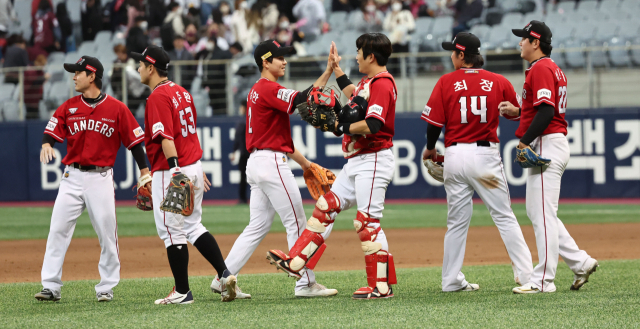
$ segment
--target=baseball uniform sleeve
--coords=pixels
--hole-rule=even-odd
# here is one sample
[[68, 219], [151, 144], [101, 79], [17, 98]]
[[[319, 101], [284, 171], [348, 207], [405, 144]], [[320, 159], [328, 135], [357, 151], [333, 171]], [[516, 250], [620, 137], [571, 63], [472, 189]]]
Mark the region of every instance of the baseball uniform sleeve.
[[443, 103], [442, 84], [442, 78], [436, 84], [426, 105], [422, 113], [421, 118], [425, 121], [435, 126], [439, 127], [443, 127], [445, 123], [444, 107]]
[[534, 67], [535, 71], [529, 74], [534, 74], [532, 81], [533, 101], [534, 108], [542, 103], [548, 104], [554, 107], [556, 106], [555, 102], [556, 96], [555, 83], [555, 79], [552, 71], [547, 67], [538, 66], [540, 67]]
[[370, 97], [368, 103], [367, 113], [364, 119], [374, 118], [380, 120], [384, 125], [387, 114], [391, 104], [395, 101], [395, 96], [394, 83], [389, 79], [383, 77], [372, 82], [370, 86]]
[[152, 131], [152, 140], [159, 137], [174, 140], [172, 109], [172, 101], [167, 97], [159, 93], [154, 93], [147, 99], [147, 108], [148, 122], [150, 122], [152, 126], [151, 133]]
[[[521, 97], [517, 94], [513, 86], [507, 79], [500, 75], [500, 84], [502, 88], [503, 96], [503, 101], [507, 101], [515, 106], [522, 107], [522, 102]], [[509, 120], [516, 121], [520, 121], [520, 115], [514, 116], [505, 115], [504, 117]]]
[[122, 105], [119, 110], [118, 127], [120, 138], [123, 144], [129, 149], [140, 143], [144, 140], [144, 130], [141, 128], [129, 109]]
[[299, 92], [295, 90], [288, 89], [276, 83], [272, 83], [266, 96], [263, 101], [267, 103], [265, 108], [274, 108], [279, 111], [285, 112], [291, 115], [296, 107], [293, 106], [295, 97]]
[[61, 143], [63, 142], [67, 132], [66, 125], [66, 120], [65, 115], [67, 107], [67, 102], [65, 102], [55, 111], [53, 115], [50, 119], [46, 126], [44, 133], [49, 135], [53, 137], [57, 141]]

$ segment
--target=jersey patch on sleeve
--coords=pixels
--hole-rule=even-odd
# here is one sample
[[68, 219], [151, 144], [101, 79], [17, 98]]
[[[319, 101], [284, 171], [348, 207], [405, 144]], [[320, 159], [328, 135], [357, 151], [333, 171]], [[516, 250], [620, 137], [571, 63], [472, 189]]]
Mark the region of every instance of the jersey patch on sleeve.
[[545, 98], [550, 99], [551, 99], [551, 91], [548, 89], [546, 89], [542, 88], [544, 89], [539, 89], [537, 92], [537, 99]]
[[[137, 128], [133, 130], [133, 132], [136, 138], [137, 138], [144, 134], [144, 132], [141, 127], [137, 127]], [[161, 131], [164, 131], [164, 127], [163, 130]], [[160, 124], [162, 125], [161, 122]], [[155, 128], [155, 125], [154, 126]]]
[[425, 105], [425, 107], [422, 113], [427, 116], [429, 116], [431, 109], [432, 108], [427, 105]]
[[281, 89], [279, 90], [278, 91], [277, 98], [287, 103], [289, 103], [292, 94], [295, 93], [295, 90], [287, 89]]
[[156, 122], [152, 127], [152, 134], [155, 135], [158, 131], [163, 132], [164, 132], [164, 125], [160, 122]]
[[52, 117], [50, 121], [47, 123], [46, 130], [52, 131], [56, 128], [57, 124], [57, 119]]
[[380, 116], [382, 116], [383, 109], [380, 105], [374, 104], [368, 108], [367, 114], [371, 114], [374, 113]]

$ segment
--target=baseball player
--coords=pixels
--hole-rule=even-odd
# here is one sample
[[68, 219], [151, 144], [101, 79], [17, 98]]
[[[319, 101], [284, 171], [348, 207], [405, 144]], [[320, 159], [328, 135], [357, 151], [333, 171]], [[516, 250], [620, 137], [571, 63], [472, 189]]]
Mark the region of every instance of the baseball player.
[[103, 66], [97, 58], [83, 55], [76, 64], [64, 64], [64, 69], [74, 74], [75, 91], [83, 93], [66, 101], [56, 110], [45, 129], [40, 159], [41, 163], [47, 163], [55, 157], [53, 146], [56, 142], [62, 143], [67, 139], [67, 154], [61, 162], [66, 165], [52, 213], [50, 228], [41, 275], [43, 290], [34, 296], [41, 301], [57, 301], [61, 299], [62, 269], [65, 255], [73, 235], [77, 219], [86, 208], [101, 246], [101, 254], [98, 268], [102, 280], [94, 287], [98, 301], [111, 301], [113, 297], [113, 288], [118, 284], [120, 277], [120, 268], [113, 177], [113, 166], [121, 143], [131, 151], [143, 176], [150, 171], [147, 167], [142, 144], [145, 134], [127, 107], [121, 102], [101, 92], [103, 72]]
[[529, 282], [513, 289], [514, 293], [522, 294], [526, 293], [555, 292], [556, 288], [554, 282], [559, 254], [575, 274], [571, 290], [577, 290], [585, 283], [598, 266], [598, 262], [584, 251], [580, 250], [557, 215], [562, 175], [569, 160], [570, 152], [567, 137], [567, 124], [564, 118], [567, 104], [567, 79], [563, 72], [550, 57], [551, 51], [552, 33], [545, 23], [533, 20], [524, 29], [512, 29], [513, 34], [520, 37], [521, 57], [531, 63], [525, 74], [521, 108], [516, 107], [511, 101], [505, 101], [499, 104], [501, 113], [511, 119], [521, 121], [515, 135], [520, 139], [517, 152], [536, 152], [546, 165], [533, 167], [527, 170], [526, 209], [534, 229], [538, 251], [539, 263], [534, 269]]
[[[149, 86], [152, 91], [145, 106], [145, 143], [153, 175], [152, 182], [153, 208], [156, 227], [160, 238], [164, 241], [170, 266], [175, 280], [175, 287], [166, 298], [156, 300], [154, 304], [192, 304], [194, 300], [189, 287], [188, 276], [189, 255], [187, 245], [188, 240], [208, 260], [222, 278], [223, 284], [222, 302], [235, 300], [236, 279], [227, 269], [216, 240], [201, 223], [203, 193], [209, 190], [211, 185], [201, 166], [202, 149], [196, 132], [197, 114], [191, 94], [182, 87], [168, 80], [167, 75], [170, 60], [168, 55], [161, 47], [150, 46], [141, 54], [131, 52], [131, 57], [139, 62], [138, 70], [142, 83]], [[192, 215], [186, 216], [161, 210], [162, 197], [166, 190], [173, 182], [171, 177], [186, 175], [195, 187]]]
[[[225, 261], [232, 273], [238, 274], [270, 229], [277, 211], [287, 232], [287, 242], [291, 249], [301, 235], [306, 221], [301, 195], [298, 187], [287, 161], [287, 156], [299, 164], [306, 171], [312, 164], [294, 146], [291, 134], [289, 115], [293, 113], [297, 105], [307, 101], [307, 96], [314, 87], [324, 86], [333, 72], [329, 63], [325, 71], [312, 86], [301, 92], [285, 88], [276, 81], [285, 74], [287, 62], [283, 57], [292, 51], [293, 47], [282, 47], [276, 40], [266, 40], [258, 45], [254, 52], [254, 59], [261, 72], [261, 77], [254, 85], [248, 94], [246, 118], [246, 140], [247, 150], [251, 152], [247, 165], [247, 180], [251, 187], [250, 208], [250, 222], [235, 242]], [[316, 282], [314, 272], [309, 269], [297, 283], [295, 289], [295, 297], [316, 297], [337, 295], [338, 290], [328, 288]], [[220, 292], [220, 282], [217, 277], [212, 283], [211, 288], [213, 292]], [[237, 298], [250, 298], [250, 295], [237, 291]], [[329, 235], [330, 229], [325, 233], [325, 237]]]
[[445, 125], [445, 162], [443, 175], [448, 207], [447, 225], [448, 229], [445, 235], [442, 275], [442, 290], [446, 292], [455, 291], [477, 291], [480, 285], [468, 283], [461, 271], [465, 252], [466, 239], [473, 210], [473, 195], [476, 191], [487, 207], [499, 231], [516, 270], [516, 281], [528, 282], [533, 268], [531, 254], [525, 241], [521, 229], [511, 208], [508, 187], [503, 170], [497, 133], [499, 117], [498, 104], [505, 99], [517, 103], [517, 94], [509, 81], [502, 76], [482, 69], [484, 61], [479, 52], [480, 40], [471, 33], [461, 32], [450, 42], [442, 42], [443, 49], [452, 51], [451, 58], [455, 71], [444, 75], [439, 79], [421, 116], [427, 123], [427, 145], [423, 155], [424, 160], [436, 158], [435, 145]]
[[[386, 65], [392, 52], [391, 43], [385, 35], [378, 33], [368, 33], [360, 36], [356, 42], [358, 53], [356, 58], [360, 72], [366, 75], [357, 85], [352, 84], [339, 65], [340, 58], [334, 44], [330, 57], [339, 87], [347, 95], [351, 95], [348, 106], [354, 108], [362, 107], [362, 119], [355, 122], [335, 122], [335, 134], [343, 135], [343, 150], [347, 163], [339, 174], [330, 191], [318, 199], [311, 218], [307, 222], [306, 228], [288, 255], [280, 250], [269, 250], [268, 257], [276, 267], [285, 271], [291, 276], [298, 277], [304, 275], [304, 266], [313, 268], [326, 247], [322, 235], [333, 222], [337, 213], [356, 205], [358, 210], [354, 225], [360, 239], [365, 258], [368, 285], [357, 290], [352, 297], [356, 299], [372, 299], [393, 297], [392, 285], [397, 283], [393, 258], [390, 254], [386, 236], [380, 225], [386, 190], [393, 176], [395, 166], [393, 153], [390, 149], [393, 145], [395, 110], [397, 95], [397, 89], [392, 75], [387, 72]], [[360, 99], [355, 103], [354, 98]]]

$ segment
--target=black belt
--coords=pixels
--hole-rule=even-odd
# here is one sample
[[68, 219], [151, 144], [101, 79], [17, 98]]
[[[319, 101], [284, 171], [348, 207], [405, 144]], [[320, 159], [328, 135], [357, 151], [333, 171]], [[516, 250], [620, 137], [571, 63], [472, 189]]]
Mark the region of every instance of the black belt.
[[[476, 142], [475, 142], [477, 146], [486, 147], [490, 147], [491, 145], [489, 141], [478, 141]], [[457, 142], [454, 142], [450, 144], [453, 146], [454, 146], [458, 144]]]
[[73, 163], [71, 166], [77, 169], [84, 170], [94, 170], [98, 167], [94, 165], [87, 165], [89, 166], [82, 165], [78, 163]]

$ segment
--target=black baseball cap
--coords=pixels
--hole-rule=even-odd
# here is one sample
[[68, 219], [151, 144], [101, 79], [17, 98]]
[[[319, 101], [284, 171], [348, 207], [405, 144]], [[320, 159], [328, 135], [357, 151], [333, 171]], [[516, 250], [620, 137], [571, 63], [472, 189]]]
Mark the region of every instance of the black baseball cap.
[[522, 29], [512, 29], [512, 33], [516, 36], [523, 38], [526, 37], [526, 38], [531, 37], [538, 39], [542, 42], [549, 44], [551, 44], [552, 40], [552, 33], [549, 27], [543, 22], [535, 20], [533, 20]]
[[91, 72], [95, 73], [97, 79], [102, 79], [104, 70], [102, 64], [97, 58], [89, 56], [83, 56], [75, 63], [64, 63], [64, 68], [67, 72], [74, 73], [77, 71], [84, 71]]
[[170, 60], [169, 56], [162, 47], [152, 45], [146, 48], [141, 54], [139, 53], [131, 52], [130, 55], [134, 60], [139, 61], [143, 61], [153, 65], [157, 68], [167, 70], [169, 66]]
[[275, 40], [271, 39], [262, 42], [258, 45], [254, 51], [254, 58], [258, 67], [262, 67], [261, 66], [262, 61], [267, 59], [271, 57], [278, 57], [286, 55], [292, 52], [293, 47], [283, 47]]
[[477, 36], [471, 33], [465, 32], [459, 32], [451, 42], [442, 42], [442, 48], [450, 51], [459, 50], [466, 54], [475, 55], [479, 55], [481, 43]]

